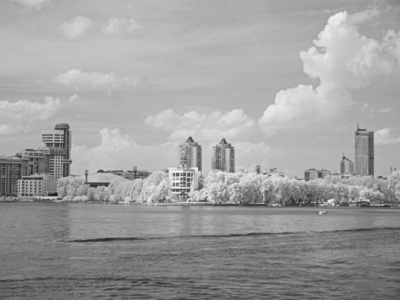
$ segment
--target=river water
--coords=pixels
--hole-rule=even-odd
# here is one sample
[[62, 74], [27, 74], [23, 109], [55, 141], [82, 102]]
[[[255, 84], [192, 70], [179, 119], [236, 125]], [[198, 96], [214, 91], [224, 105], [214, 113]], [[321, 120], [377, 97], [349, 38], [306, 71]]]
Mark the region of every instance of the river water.
[[359, 208], [327, 209], [327, 215], [317, 215], [318, 208], [225, 207], [137, 206], [82, 204], [0, 203], [0, 299], [253, 299], [400, 299], [400, 209]]

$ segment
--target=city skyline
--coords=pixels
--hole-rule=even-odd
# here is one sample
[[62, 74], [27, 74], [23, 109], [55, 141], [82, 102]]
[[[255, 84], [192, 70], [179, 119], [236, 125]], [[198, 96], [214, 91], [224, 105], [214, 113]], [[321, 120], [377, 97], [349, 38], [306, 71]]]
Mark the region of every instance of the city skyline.
[[243, 168], [253, 171], [257, 164], [263, 169], [277, 168], [289, 176], [302, 176], [309, 167], [339, 171], [338, 162], [343, 152], [354, 158], [354, 131], [358, 119], [361, 127], [375, 132], [375, 175], [387, 176], [391, 167], [400, 168], [400, 125], [398, 121], [400, 86], [400, 4], [396, 1], [260, 1], [124, 1], [113, 3], [107, 1], [7, 0], [0, 3], [0, 33], [3, 42], [0, 51], [0, 133], [1, 155], [11, 156], [27, 147], [39, 148], [41, 130], [62, 122], [70, 124], [73, 133], [71, 174], [83, 174], [84, 169], [129, 169], [136, 164], [147, 170], [166, 169], [177, 164], [176, 152], [181, 142], [191, 135], [203, 148], [203, 172], [211, 171], [212, 148], [223, 136], [236, 147], [236, 169]]

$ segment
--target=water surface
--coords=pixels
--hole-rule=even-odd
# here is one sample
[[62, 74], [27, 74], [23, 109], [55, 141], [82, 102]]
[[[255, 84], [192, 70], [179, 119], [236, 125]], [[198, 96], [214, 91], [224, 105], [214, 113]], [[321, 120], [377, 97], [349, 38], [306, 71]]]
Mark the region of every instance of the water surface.
[[317, 215], [318, 208], [209, 207], [89, 205], [78, 204], [1, 203], [0, 208], [0, 298], [59, 299], [83, 298], [88, 299], [258, 299], [263, 298], [286, 299], [396, 299], [400, 294], [400, 210], [376, 208], [350, 209], [329, 209], [327, 215]]

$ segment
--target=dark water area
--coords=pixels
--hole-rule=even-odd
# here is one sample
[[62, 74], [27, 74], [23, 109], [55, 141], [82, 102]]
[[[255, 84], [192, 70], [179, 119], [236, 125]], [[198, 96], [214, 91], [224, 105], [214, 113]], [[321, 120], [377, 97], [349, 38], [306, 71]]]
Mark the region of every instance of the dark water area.
[[328, 214], [318, 215], [318, 208], [222, 207], [137, 206], [34, 203], [0, 203], [0, 299], [261, 299], [400, 299], [400, 210], [379, 208], [327, 208]]

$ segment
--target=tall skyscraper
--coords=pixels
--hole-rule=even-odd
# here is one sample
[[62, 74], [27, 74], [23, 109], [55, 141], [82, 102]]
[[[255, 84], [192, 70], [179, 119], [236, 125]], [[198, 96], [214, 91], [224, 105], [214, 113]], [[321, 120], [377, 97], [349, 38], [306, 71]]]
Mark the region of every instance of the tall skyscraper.
[[186, 141], [186, 142], [180, 145], [179, 148], [179, 163], [181, 167], [186, 168], [195, 168], [197, 167], [199, 171], [202, 171], [202, 150], [200, 145], [191, 138], [193, 137], [189, 137]]
[[65, 123], [55, 125], [55, 130], [50, 130], [42, 131], [42, 142], [46, 145], [44, 146], [50, 150], [49, 172], [53, 177], [53, 179], [57, 179], [62, 177], [66, 177], [70, 175], [70, 164], [72, 163], [71, 156], [71, 133], [69, 125]]
[[227, 172], [234, 173], [235, 171], [235, 152], [234, 148], [231, 144], [227, 143], [225, 139], [223, 138], [220, 143], [216, 145], [213, 147], [212, 168], [214, 170], [219, 170]]
[[367, 176], [371, 175], [374, 176], [374, 132], [364, 129], [360, 129], [357, 123], [357, 129], [355, 132], [355, 174], [363, 176]]
[[354, 172], [354, 163], [348, 158], [343, 154], [340, 164], [340, 173], [343, 174], [353, 174]]

